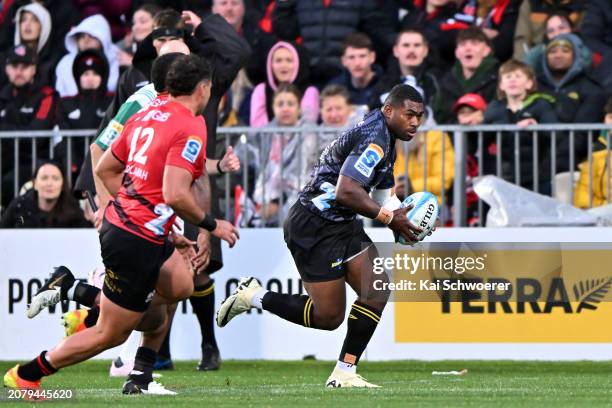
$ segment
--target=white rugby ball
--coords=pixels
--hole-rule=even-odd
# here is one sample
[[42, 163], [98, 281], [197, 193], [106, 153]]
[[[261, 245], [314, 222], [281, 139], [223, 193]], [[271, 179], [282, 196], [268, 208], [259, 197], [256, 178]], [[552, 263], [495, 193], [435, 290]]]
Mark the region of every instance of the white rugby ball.
[[[414, 203], [414, 206], [406, 215], [409, 221], [414, 225], [424, 229], [417, 237], [421, 242], [432, 230], [434, 228], [439, 215], [439, 209], [437, 197], [428, 191], [414, 193], [406, 198], [405, 198], [399, 208], [405, 208]], [[398, 239], [398, 242], [402, 244], [409, 244], [401, 234]]]

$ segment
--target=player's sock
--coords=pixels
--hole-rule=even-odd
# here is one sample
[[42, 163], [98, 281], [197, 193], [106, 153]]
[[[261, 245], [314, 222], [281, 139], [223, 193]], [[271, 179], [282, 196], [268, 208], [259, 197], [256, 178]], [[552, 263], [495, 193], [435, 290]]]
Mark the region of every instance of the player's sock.
[[354, 364], [346, 363], [342, 361], [338, 361], [335, 367], [343, 371], [345, 371], [351, 373], [356, 373], [356, 367], [358, 367]]
[[152, 372], [153, 374], [153, 366], [155, 362], [157, 354], [154, 350], [146, 347], [140, 346], [136, 352], [136, 356], [134, 362], [134, 367], [131, 373], [130, 372], [130, 377], [137, 381], [138, 383], [143, 384], [147, 384], [153, 381]]
[[61, 286], [61, 298], [72, 300], [82, 305], [89, 307], [95, 306], [95, 300], [101, 290], [96, 287], [76, 280], [72, 286], [67, 287]]
[[263, 309], [273, 313], [282, 318], [291, 322], [307, 327], [312, 327], [312, 324], [314, 312], [312, 299], [308, 296], [304, 295], [296, 295], [282, 294], [269, 291], [262, 297], [262, 303]]
[[23, 379], [29, 381], [36, 381], [40, 380], [44, 376], [48, 376], [57, 372], [58, 370], [51, 365], [47, 359], [46, 355], [47, 351], [45, 350], [37, 357], [31, 361], [23, 365], [20, 365], [18, 369], [18, 375]]
[[126, 341], [121, 348], [119, 356], [124, 363], [133, 362], [135, 358], [135, 355], [139, 346], [141, 338], [141, 334], [136, 331], [132, 331], [132, 332]]
[[262, 305], [263, 298], [268, 292], [265, 288], [260, 288], [253, 296], [251, 299], [251, 305], [256, 308], [261, 309], [263, 309], [263, 303]]
[[370, 340], [376, 328], [381, 316], [381, 312], [362, 302], [356, 301], [352, 306], [347, 322], [347, 332], [343, 346], [340, 354], [339, 361], [356, 366], [362, 354]]
[[85, 326], [87, 328], [95, 326], [99, 317], [100, 309], [98, 305], [95, 305], [89, 309], [88, 313], [83, 322]]
[[196, 286], [192, 295], [189, 299], [193, 310], [197, 317], [200, 327], [202, 338], [202, 344], [211, 344], [216, 350], [218, 347], [216, 341], [214, 329], [215, 301], [214, 283], [212, 279], [204, 285]]

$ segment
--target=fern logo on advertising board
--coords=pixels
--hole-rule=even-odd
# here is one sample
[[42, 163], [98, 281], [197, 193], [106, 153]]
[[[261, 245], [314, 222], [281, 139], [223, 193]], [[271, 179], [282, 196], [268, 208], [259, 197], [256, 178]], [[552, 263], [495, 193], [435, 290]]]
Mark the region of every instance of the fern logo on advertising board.
[[409, 287], [406, 281], [411, 280], [417, 290], [409, 292], [394, 292], [391, 297], [395, 302], [395, 341], [401, 343], [596, 343], [612, 342], [612, 277], [608, 269], [612, 261], [611, 250], [573, 249], [499, 249], [491, 250], [470, 248], [427, 252], [427, 257], [460, 257], [469, 252], [469, 256], [485, 258], [483, 271], [469, 271], [459, 274], [447, 271], [418, 269], [410, 272], [410, 278], [404, 273], [393, 273], [392, 282], [404, 282], [402, 288]]

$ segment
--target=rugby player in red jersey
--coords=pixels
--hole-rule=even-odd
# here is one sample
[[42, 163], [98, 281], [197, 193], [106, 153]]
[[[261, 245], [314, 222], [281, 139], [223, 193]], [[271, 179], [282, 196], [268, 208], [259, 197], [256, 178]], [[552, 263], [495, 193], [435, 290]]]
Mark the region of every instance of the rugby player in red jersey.
[[42, 376], [51, 375], [61, 368], [81, 362], [123, 342], [137, 325], [157, 291], [156, 302], [163, 303], [175, 302], [190, 296], [193, 289], [193, 282], [168, 273], [160, 273], [161, 264], [172, 264], [172, 270], [189, 267], [167, 238], [176, 215], [209, 231], [232, 247], [239, 238], [237, 231], [230, 222], [215, 219], [202, 210], [192, 190], [193, 184], [203, 173], [205, 161], [206, 127], [203, 118], [198, 116], [204, 109], [210, 96], [211, 70], [207, 63], [195, 55], [181, 56], [172, 64], [167, 77], [167, 85], [171, 98], [165, 103], [155, 104], [130, 119], [120, 137], [104, 155], [96, 168], [96, 173], [115, 199], [107, 208], [100, 233], [101, 253], [107, 271], [100, 303], [100, 316], [96, 325], [69, 337], [49, 351], [45, 351], [28, 363], [11, 368], [4, 376], [4, 386], [23, 389], [39, 389]]

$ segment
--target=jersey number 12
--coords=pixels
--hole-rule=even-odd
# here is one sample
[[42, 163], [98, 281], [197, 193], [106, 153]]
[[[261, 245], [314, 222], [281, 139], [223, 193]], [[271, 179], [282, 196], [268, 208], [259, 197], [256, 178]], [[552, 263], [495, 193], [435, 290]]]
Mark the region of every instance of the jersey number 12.
[[[145, 166], [147, 160], [147, 156], [145, 154], [150, 145], [153, 139], [154, 133], [154, 129], [150, 127], [145, 128], [137, 127], [134, 132], [131, 141], [130, 150], [128, 158], [128, 162], [133, 161]], [[136, 152], [138, 140], [142, 138], [146, 138], [144, 142]]]

